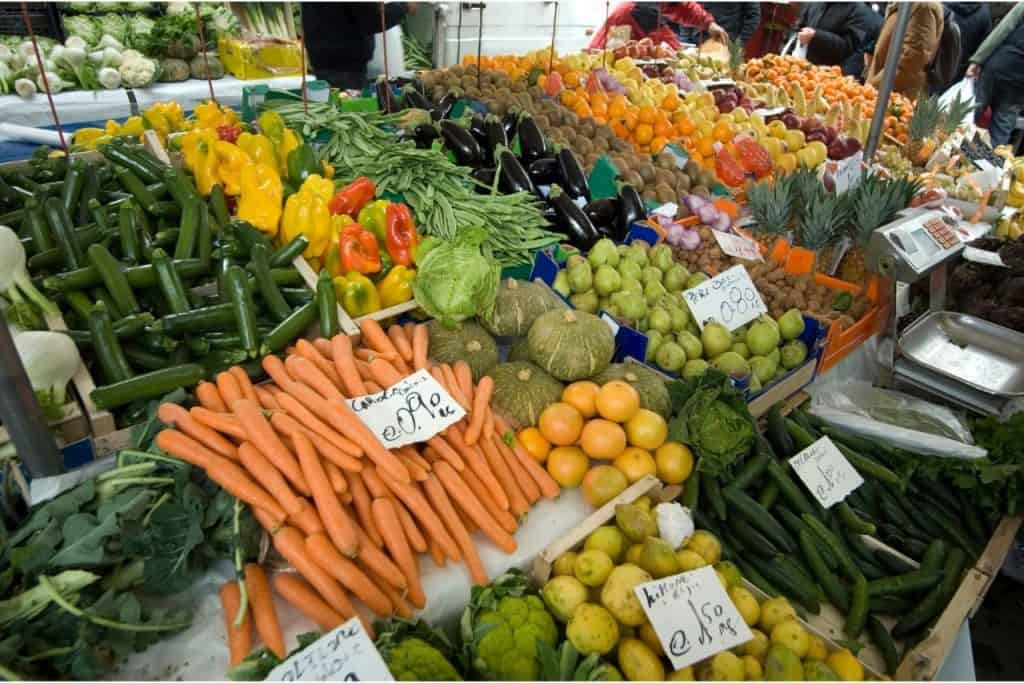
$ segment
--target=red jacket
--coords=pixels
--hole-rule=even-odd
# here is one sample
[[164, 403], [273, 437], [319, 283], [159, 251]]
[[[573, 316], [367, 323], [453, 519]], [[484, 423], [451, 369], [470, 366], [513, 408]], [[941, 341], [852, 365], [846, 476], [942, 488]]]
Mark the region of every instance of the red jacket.
[[[636, 40], [649, 37], [656, 45], [663, 42], [675, 49], [681, 46], [677, 35], [669, 26], [661, 25], [649, 33], [645, 32], [633, 17], [635, 2], [622, 2], [611, 12], [606, 21], [595, 34], [589, 46], [593, 49], [602, 49], [605, 45], [609, 29], [616, 26], [629, 25], [631, 30], [631, 39]], [[661, 16], [667, 20], [685, 26], [705, 30], [713, 20], [713, 16], [704, 10], [699, 2], [662, 2], [661, 7]]]

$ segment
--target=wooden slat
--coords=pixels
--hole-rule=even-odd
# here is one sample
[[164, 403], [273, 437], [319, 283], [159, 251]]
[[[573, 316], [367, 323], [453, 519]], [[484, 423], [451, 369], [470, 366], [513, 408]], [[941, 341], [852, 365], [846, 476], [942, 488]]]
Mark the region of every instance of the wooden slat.
[[1001, 520], [974, 568], [980, 572], [992, 577], [998, 575], [1021, 526], [1024, 521], [1024, 514], [1019, 514], [1011, 517], [1007, 516]]
[[[300, 255], [292, 262], [301, 275], [307, 287], [315, 293], [317, 286], [318, 274], [311, 267], [304, 257]], [[344, 309], [339, 302], [337, 307], [338, 309], [339, 325], [342, 332], [347, 335], [357, 334], [359, 329]]]
[[[91, 394], [96, 385], [86, 365], [82, 363], [73, 377], [72, 381], [90, 426], [90, 430], [93, 436], [101, 436], [114, 431], [116, 427], [113, 415], [109, 411], [98, 409], [91, 399]], [[46, 314], [45, 319], [49, 330], [60, 331], [68, 329], [62, 315], [58, 314]]]

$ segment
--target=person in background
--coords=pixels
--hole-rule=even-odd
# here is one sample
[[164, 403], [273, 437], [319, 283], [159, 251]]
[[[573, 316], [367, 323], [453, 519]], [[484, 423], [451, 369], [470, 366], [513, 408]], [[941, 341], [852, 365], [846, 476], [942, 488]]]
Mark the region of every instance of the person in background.
[[870, 58], [874, 51], [883, 21], [882, 15], [866, 2], [857, 2], [855, 5], [864, 29], [864, 36], [861, 42], [846, 61], [841, 66], [843, 73], [863, 81], [863, 77]]
[[609, 30], [613, 27], [626, 25], [630, 27], [630, 39], [635, 40], [650, 38], [655, 44], [664, 43], [675, 49], [680, 48], [680, 42], [674, 25], [696, 28], [721, 38], [726, 36], [724, 29], [715, 22], [713, 16], [704, 10], [699, 2], [621, 2], [609, 15], [606, 21], [594, 35], [589, 45], [590, 49], [602, 49], [607, 41]]
[[702, 3], [704, 7], [714, 18], [715, 22], [721, 26], [732, 40], [738, 40], [745, 48], [760, 24], [761, 11], [759, 2], [715, 2]]
[[977, 80], [975, 91], [979, 115], [987, 107], [991, 107], [991, 120], [989, 131], [993, 146], [1008, 143], [1024, 103], [1024, 3], [1018, 2], [1004, 17], [970, 58], [966, 76]]
[[760, 3], [760, 25], [746, 46], [745, 57], [749, 59], [760, 57], [772, 53], [779, 53], [791, 32], [796, 28], [800, 12], [799, 4], [794, 2], [785, 2], [772, 1]]
[[[894, 90], [914, 99], [920, 94], [928, 92], [927, 71], [938, 50], [943, 28], [943, 10], [940, 2], [913, 2], [906, 33], [897, 62]], [[899, 6], [904, 3], [891, 3], [887, 6], [883, 23], [871, 62], [868, 67], [865, 82], [877, 88], [881, 85], [886, 60], [892, 43]]]
[[[362, 89], [367, 83], [367, 66], [374, 53], [374, 35], [382, 32], [381, 15], [381, 3], [339, 2], [303, 2], [302, 7], [302, 26], [306, 47], [313, 70], [317, 77], [328, 81], [332, 86], [347, 89]], [[403, 3], [393, 2], [384, 4], [384, 28], [390, 28], [398, 24], [416, 3]]]
[[859, 2], [816, 2], [804, 4], [799, 21], [800, 29], [797, 34], [797, 41], [806, 47], [807, 60], [816, 65], [843, 65], [864, 41], [865, 28]]
[[956, 81], [962, 79], [967, 69], [969, 60], [993, 28], [991, 12], [987, 4], [980, 2], [946, 2], [945, 5], [952, 13], [953, 18], [961, 31], [961, 59]]

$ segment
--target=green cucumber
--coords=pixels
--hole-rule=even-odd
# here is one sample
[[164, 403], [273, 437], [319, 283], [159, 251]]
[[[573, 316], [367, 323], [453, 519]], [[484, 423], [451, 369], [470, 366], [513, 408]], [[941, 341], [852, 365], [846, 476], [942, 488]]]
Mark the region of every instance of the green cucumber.
[[893, 675], [898, 667], [899, 663], [899, 656], [895, 642], [883, 623], [873, 615], [868, 617], [867, 622], [868, 632], [873, 643], [882, 656], [885, 666], [887, 675]]
[[780, 553], [777, 547], [741, 516], [733, 515], [727, 524], [732, 533], [737, 537], [746, 550], [766, 559], [771, 559]]
[[818, 537], [830, 550], [836, 559], [839, 567], [848, 578], [855, 580], [862, 572], [847, 553], [840, 539], [835, 536], [821, 521], [812, 515], [805, 513], [800, 517], [810, 531]]
[[801, 529], [798, 538], [804, 557], [815, 578], [824, 591], [830, 602], [842, 611], [847, 612], [850, 608], [850, 596], [845, 588], [836, 576], [830, 571], [817, 547], [815, 539], [812, 533], [806, 529]]
[[844, 626], [844, 631], [850, 638], [855, 639], [859, 638], [864, 628], [868, 615], [869, 604], [868, 585], [867, 579], [862, 575], [855, 577], [851, 595], [850, 606]]
[[729, 486], [722, 491], [722, 495], [738, 513], [742, 515], [756, 528], [764, 534], [778, 547], [784, 552], [790, 553], [796, 550], [796, 546], [792, 539], [779, 522], [763, 507], [759, 503], [742, 491]]
[[919, 593], [931, 588], [940, 582], [943, 576], [941, 571], [925, 571], [917, 570], [909, 573], [875, 580], [868, 583], [868, 591], [870, 596], [895, 595], [911, 595]]
[[126, 380], [98, 387], [91, 392], [92, 401], [99, 409], [110, 409], [136, 401], [157, 398], [181, 387], [189, 387], [198, 384], [205, 376], [205, 370], [202, 365], [187, 363], [138, 375]]
[[894, 638], [905, 638], [925, 627], [934, 617], [938, 616], [952, 597], [958, 585], [963, 571], [967, 564], [966, 554], [959, 547], [953, 547], [946, 556], [943, 568], [943, 576], [942, 581], [931, 589], [926, 597], [922, 600], [893, 627], [892, 634]]

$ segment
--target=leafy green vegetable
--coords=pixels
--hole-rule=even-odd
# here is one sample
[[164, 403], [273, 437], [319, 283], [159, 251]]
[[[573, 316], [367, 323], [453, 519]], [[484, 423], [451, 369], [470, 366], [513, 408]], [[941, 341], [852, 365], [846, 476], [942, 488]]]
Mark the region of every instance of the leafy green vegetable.
[[412, 621], [400, 618], [395, 618], [374, 624], [377, 635], [375, 645], [385, 661], [395, 680], [439, 681], [462, 680], [461, 676], [452, 663], [455, 659], [456, 652], [451, 642], [444, 633], [432, 628], [421, 620]]
[[500, 269], [489, 248], [482, 246], [489, 236], [485, 229], [478, 228], [464, 230], [453, 240], [441, 244], [432, 249], [422, 260], [413, 286], [416, 301], [430, 315], [438, 319], [447, 327], [454, 327], [457, 323], [478, 315], [489, 315], [493, 308], [500, 280]]
[[297, 636], [298, 646], [287, 654], [286, 659], [281, 659], [264, 646], [253, 652], [237, 665], [227, 672], [227, 677], [232, 681], [261, 681], [266, 679], [270, 672], [284, 661], [310, 646], [323, 635], [319, 632], [307, 632]]
[[726, 374], [709, 368], [702, 376], [686, 381], [672, 381], [668, 386], [675, 416], [670, 423], [669, 438], [686, 444], [696, 449], [699, 455], [698, 470], [717, 476], [728, 474], [734, 464], [748, 454], [754, 443], [757, 430], [742, 393], [733, 386]]

